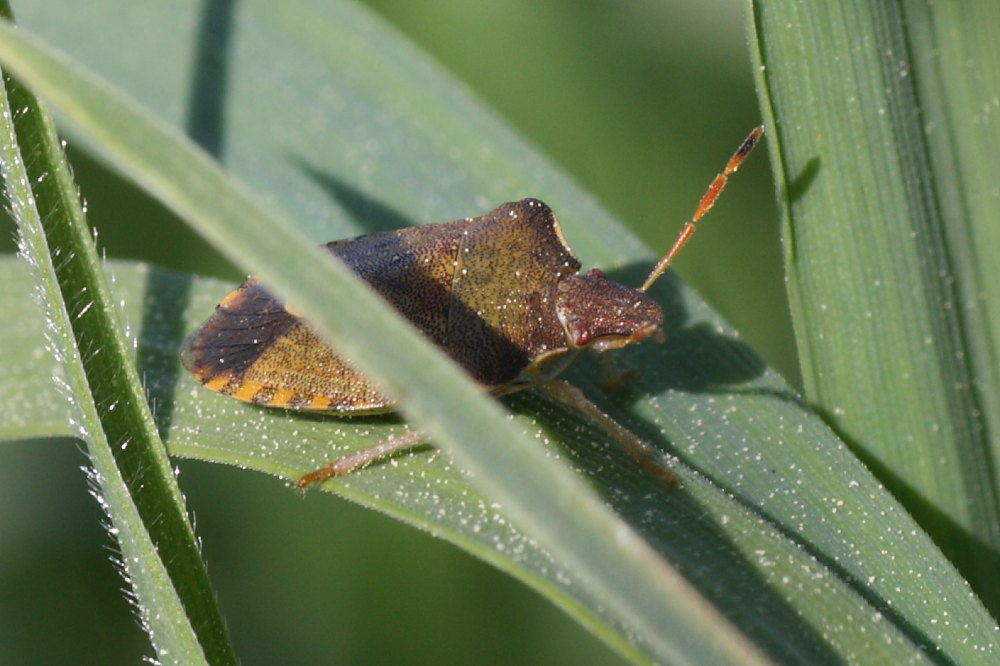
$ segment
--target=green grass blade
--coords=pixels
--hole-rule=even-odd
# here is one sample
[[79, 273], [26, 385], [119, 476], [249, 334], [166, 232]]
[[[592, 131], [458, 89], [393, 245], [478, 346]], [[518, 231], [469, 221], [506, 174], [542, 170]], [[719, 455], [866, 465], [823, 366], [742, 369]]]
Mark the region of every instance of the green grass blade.
[[[993, 623], [930, 541], [841, 444], [709, 309], [673, 277], [655, 290], [670, 315], [669, 343], [628, 350], [623, 364], [643, 369], [639, 381], [623, 394], [601, 397], [590, 366], [577, 369], [572, 378], [629, 427], [682, 458], [683, 489], [667, 494], [577, 418], [528, 394], [510, 402], [519, 424], [537, 436], [532, 446], [571, 465], [613, 509], [766, 654], [781, 662], [840, 663], [860, 658], [890, 663], [931, 661], [937, 653], [956, 663], [988, 663], [997, 649]], [[246, 5], [240, 24], [253, 47], [240, 51], [233, 83], [233, 138], [247, 130], [254, 140], [233, 142], [226, 156], [233, 171], [292, 213], [297, 229], [317, 231], [316, 174], [343, 195], [374, 191], [418, 221], [441, 221], [526, 193], [542, 193], [560, 212], [571, 244], [585, 257], [611, 269], [650, 258], [614, 221], [393, 33], [348, 5], [270, 5]], [[177, 335], [195, 326], [232, 285], [146, 270], [119, 268], [124, 301], [144, 310], [139, 354], [173, 452], [292, 477], [345, 447], [362, 446], [399, 426], [386, 418], [347, 422], [257, 409], [205, 393], [177, 372]], [[423, 450], [337, 483], [338, 491], [442, 535], [532, 584], [631, 657], [669, 658], [679, 651], [696, 663], [713, 663], [715, 653], [691, 646], [712, 630], [699, 601], [682, 592], [665, 600], [689, 620], [672, 624], [669, 612], [652, 621], [672, 645], [660, 650], [616, 613], [589, 579], [593, 571], [551, 555], [511, 526], [479, 482], [459, 471], [445, 455]], [[532, 506], [551, 540], [564, 534], [550, 520], [578, 521], [588, 509], [561, 495], [554, 504]], [[262, 258], [251, 267], [293, 281], [310, 253]], [[145, 71], [138, 89], [151, 108], [171, 108], [155, 96], [165, 87]], [[456, 410], [465, 403], [457, 380], [429, 389]], [[607, 586], [635, 573], [622, 558], [603, 569]], [[513, 464], [497, 460], [517, 493], [525, 465], [536, 465], [525, 458]], [[168, 163], [157, 141], [145, 141], [145, 161]], [[189, 164], [169, 181], [179, 191], [199, 166]], [[223, 239], [234, 248], [245, 242], [243, 225]], [[587, 550], [584, 525], [567, 547]], [[319, 135], [330, 145], [321, 155], [309, 151]], [[234, 196], [218, 183], [210, 188], [213, 199]], [[639, 280], [641, 270], [618, 270], [624, 282]], [[242, 222], [255, 214], [244, 205], [233, 213]], [[737, 639], [718, 649], [729, 654], [744, 647]], [[32, 342], [18, 341], [16, 348], [30, 354]], [[368, 205], [382, 222], [392, 215]], [[328, 240], [331, 232], [322, 229], [312, 240]]]
[[[967, 658], [990, 654], [989, 621], [970, 612], [968, 592], [927, 542], [904, 531], [913, 529], [884, 496], [872, 504], [872, 487], [848, 456], [833, 450], [800, 451], [784, 462], [769, 454], [770, 463], [802, 470], [792, 486], [808, 485], [833, 505], [804, 547], [779, 529], [781, 521], [796, 519], [795, 507], [814, 514], [822, 508], [807, 492], [782, 499], [744, 472], [744, 493], [771, 495], [771, 515], [747, 507], [698, 474], [685, 476], [685, 489], [664, 496], [657, 483], [635, 472], [633, 464], [594, 439], [595, 434], [563, 409], [522, 398], [514, 405], [540, 438], [564, 440], [566, 449], [549, 452], [566, 458], [599, 489], [622, 517], [639, 526], [660, 551], [683, 566], [688, 577], [726, 613], [738, 617], [760, 647], [784, 660], [834, 664], [844, 654], [862, 651], [878, 662], [922, 661], [920, 645], [949, 644], [950, 622], [944, 634], [918, 640], [895, 624], [900, 620], [930, 623], [910, 607], [947, 607], [950, 618], [964, 618], [954, 635], [970, 642]], [[601, 603], [579, 590], [577, 570], [563, 568], [505, 520], [497, 520], [495, 507], [471, 479], [439, 456], [407, 456], [376, 471], [344, 479], [337, 492], [442, 536], [531, 584], [626, 654], [642, 661], [643, 650], [623, 644], [618, 623], [596, 607]], [[293, 418], [222, 400], [210, 400], [185, 382], [170, 399], [173, 416], [169, 437], [173, 453], [284, 475], [300, 474], [304, 461], [328, 452], [331, 430], [345, 441], [378, 441], [393, 425], [367, 421], [355, 432], [339, 421]], [[711, 476], [723, 478], [727, 466], [746, 468], [747, 463], [731, 443], [736, 434], [752, 442], [772, 438], [796, 421], [796, 405], [765, 392], [723, 401], [728, 422], [710, 413], [710, 406], [697, 400], [682, 409], [699, 413], [708, 423], [697, 430], [720, 438], [721, 459]], [[150, 306], [142, 295], [156, 293], [157, 308], [167, 309], [181, 291], [191, 292], [182, 321], [194, 326], [227, 285], [214, 280], [195, 279], [148, 267], [119, 264], [112, 267], [131, 319]], [[177, 361], [169, 327], [139, 331], [139, 353], [158, 402], [168, 398], [158, 392]], [[865, 552], [856, 562], [873, 578], [863, 592], [847, 572], [821, 562], [838, 554], [836, 534], [852, 525], [863, 525], [848, 537]], [[923, 566], [919, 584], [895, 594], [892, 602], [908, 608], [901, 617], [867, 596], [885, 586], [899, 583], [898, 566]], [[794, 427], [805, 441], [823, 442], [828, 433], [816, 419], [798, 420]], [[21, 266], [0, 261], [0, 275], [13, 287], [30, 284]], [[867, 623], [843, 624], [838, 618], [859, 615], [882, 617], [876, 632]], [[29, 353], [36, 341], [28, 335], [9, 341], [18, 354]], [[904, 544], [886, 564], [881, 553], [898, 541]], [[829, 641], [819, 641], [806, 627], [831, 631]], [[853, 493], [842, 496], [842, 478], [855, 478]], [[30, 305], [13, 299], [3, 305], [18, 313]], [[810, 471], [820, 466], [831, 468], [829, 479]], [[792, 601], [798, 620], [780, 599], [787, 595]], [[745, 408], [753, 411], [750, 424], [738, 416]], [[690, 417], [680, 424], [680, 432], [691, 427]]]
[[71, 413], [77, 434], [87, 443], [92, 467], [90, 475], [94, 493], [110, 521], [112, 534], [120, 551], [119, 564], [136, 603], [138, 615], [151, 640], [159, 663], [194, 664], [231, 664], [235, 662], [182, 499], [117, 320], [117, 314], [53, 123], [34, 97], [13, 80], [5, 78], [0, 104], [0, 153], [6, 197], [18, 226], [21, 253], [34, 271], [36, 293], [43, 304], [49, 348], [62, 362], [65, 380], [63, 389], [73, 406]]
[[994, 178], [1000, 170], [996, 91], [1000, 86], [1000, 67], [995, 36], [1000, 28], [1000, 5], [993, 3], [836, 3], [759, 2], [754, 5], [765, 105], [774, 129], [771, 145], [783, 204], [789, 284], [808, 395], [835, 428], [902, 501], [970, 581], [995, 614], [1000, 610], [1000, 513], [997, 465], [1000, 442], [1000, 262], [999, 203]]

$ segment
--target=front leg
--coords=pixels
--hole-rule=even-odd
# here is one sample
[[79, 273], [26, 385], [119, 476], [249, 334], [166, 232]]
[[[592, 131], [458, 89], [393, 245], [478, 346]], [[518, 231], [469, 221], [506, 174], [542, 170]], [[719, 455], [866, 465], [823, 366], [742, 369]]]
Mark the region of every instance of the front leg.
[[619, 390], [626, 384], [634, 380], [638, 375], [638, 371], [634, 369], [629, 369], [623, 372], [618, 369], [614, 355], [609, 352], [604, 352], [599, 354], [599, 363], [602, 385], [605, 391], [611, 392]]

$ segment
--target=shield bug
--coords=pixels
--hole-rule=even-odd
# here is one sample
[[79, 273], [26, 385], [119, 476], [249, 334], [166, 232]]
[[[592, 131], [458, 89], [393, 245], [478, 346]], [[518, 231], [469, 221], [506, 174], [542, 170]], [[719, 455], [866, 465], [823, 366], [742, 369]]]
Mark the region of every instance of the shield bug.
[[[533, 387], [542, 390], [583, 413], [624, 448], [644, 467], [673, 484], [676, 480], [645, 443], [590, 402], [578, 388], [556, 378], [586, 349], [608, 352], [651, 337], [662, 339], [663, 310], [645, 292], [664, 273], [764, 131], [761, 126], [753, 130], [709, 187], [675, 242], [638, 289], [616, 284], [597, 269], [579, 275], [580, 264], [568, 247], [552, 209], [534, 198], [507, 203], [480, 217], [368, 235], [327, 244], [326, 249], [347, 264], [490, 392], [498, 396]], [[183, 343], [181, 362], [206, 388], [240, 400], [272, 407], [356, 415], [392, 411], [394, 404], [252, 277], [220, 302], [212, 316]], [[424, 439], [422, 431], [414, 430], [339, 459], [297, 480], [299, 488], [350, 472]], [[607, 386], [621, 382], [608, 356], [602, 355], [602, 368]]]

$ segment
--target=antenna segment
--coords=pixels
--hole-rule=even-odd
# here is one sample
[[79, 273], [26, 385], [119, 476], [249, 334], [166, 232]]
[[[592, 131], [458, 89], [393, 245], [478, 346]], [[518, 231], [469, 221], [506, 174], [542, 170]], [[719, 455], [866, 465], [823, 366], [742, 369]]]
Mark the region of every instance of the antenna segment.
[[679, 251], [688, 241], [695, 231], [697, 222], [708, 213], [723, 190], [728, 181], [729, 176], [736, 172], [740, 166], [758, 142], [764, 131], [763, 126], [759, 126], [750, 133], [730, 159], [721, 173], [716, 176], [701, 199], [692, 217], [685, 225], [670, 250], [657, 264], [639, 289], [644, 292], [666, 271]]

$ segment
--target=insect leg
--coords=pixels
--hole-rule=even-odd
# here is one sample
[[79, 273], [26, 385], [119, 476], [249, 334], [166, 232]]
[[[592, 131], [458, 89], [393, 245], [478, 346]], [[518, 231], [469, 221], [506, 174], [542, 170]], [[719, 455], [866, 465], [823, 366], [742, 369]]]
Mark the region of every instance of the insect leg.
[[609, 352], [604, 352], [599, 355], [599, 364], [602, 386], [608, 392], [619, 390], [638, 376], [638, 371], [633, 368], [622, 371], [618, 368], [614, 355]]
[[309, 486], [326, 480], [333, 477], [346, 475], [400, 450], [417, 445], [427, 437], [422, 430], [411, 430], [400, 435], [392, 437], [368, 448], [351, 453], [332, 461], [329, 465], [304, 475], [295, 482], [294, 487], [302, 491], [306, 490]]
[[648, 471], [675, 487], [680, 484], [678, 478], [665, 467], [654, 459], [655, 452], [650, 446], [636, 435], [613, 419], [587, 398], [580, 389], [562, 380], [553, 380], [537, 384], [537, 387], [561, 402], [579, 411], [598, 426], [627, 452], [631, 457]]

